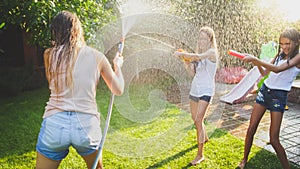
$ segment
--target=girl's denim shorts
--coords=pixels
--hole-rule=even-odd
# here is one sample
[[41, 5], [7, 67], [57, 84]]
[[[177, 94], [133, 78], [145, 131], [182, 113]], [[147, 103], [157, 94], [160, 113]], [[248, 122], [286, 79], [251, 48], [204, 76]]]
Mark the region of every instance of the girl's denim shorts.
[[38, 137], [36, 148], [37, 151], [46, 157], [53, 160], [61, 160], [66, 157], [69, 151], [69, 147], [73, 146], [80, 155], [83, 156], [89, 155], [97, 150], [101, 140], [102, 135], [101, 131], [99, 118], [95, 115], [83, 113], [73, 112], [61, 112], [43, 119], [42, 125]]
[[287, 101], [287, 97], [288, 91], [280, 90], [269, 89], [264, 83], [263, 85], [259, 91], [256, 99], [256, 103], [257, 103], [264, 106], [269, 110], [275, 112], [282, 112], [282, 114], [285, 110], [285, 108]]
[[207, 101], [205, 102], [210, 102], [211, 98], [211, 96], [209, 96], [205, 95], [200, 97], [196, 97], [191, 95], [189, 95], [189, 99], [194, 100], [192, 101], [198, 102], [200, 100]]

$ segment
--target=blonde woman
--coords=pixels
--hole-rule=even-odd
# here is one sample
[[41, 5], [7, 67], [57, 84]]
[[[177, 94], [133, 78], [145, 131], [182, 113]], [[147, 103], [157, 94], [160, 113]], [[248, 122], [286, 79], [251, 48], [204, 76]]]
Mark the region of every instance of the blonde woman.
[[199, 38], [196, 53], [191, 53], [175, 51], [174, 56], [183, 59], [186, 69], [194, 75], [189, 95], [190, 101], [190, 109], [193, 121], [196, 127], [197, 135], [198, 149], [196, 157], [191, 161], [191, 165], [195, 165], [201, 163], [204, 159], [203, 151], [205, 142], [208, 141], [208, 137], [206, 131], [204, 123], [203, 124], [205, 114], [209, 106], [209, 104], [214, 94], [215, 86], [215, 82], [214, 80], [217, 68], [218, 60], [218, 52], [215, 35], [213, 29], [209, 27], [202, 27], [199, 32]]
[[280, 160], [281, 164], [284, 169], [289, 169], [289, 163], [284, 149], [280, 142], [279, 136], [281, 124], [287, 101], [287, 95], [291, 88], [293, 81], [297, 75], [300, 71], [300, 63], [299, 44], [300, 36], [299, 32], [295, 29], [287, 29], [283, 32], [282, 32], [279, 38], [279, 48], [278, 52], [274, 58], [270, 63], [265, 62], [255, 57], [248, 54], [246, 56], [243, 60], [246, 62], [251, 62], [258, 67], [262, 76], [269, 74], [268, 78], [265, 80], [263, 85], [259, 91], [251, 116], [250, 121], [245, 140], [244, 152], [244, 156], [238, 167], [242, 169], [245, 167], [248, 160], [248, 156], [253, 143], [253, 139], [260, 121], [266, 110], [269, 110], [271, 115], [270, 130], [269, 134], [270, 136], [270, 142], [276, 153], [279, 160]]
[[[59, 164], [67, 155], [69, 151], [69, 147], [73, 146], [86, 162], [87, 168], [91, 168], [94, 162], [101, 138], [100, 120], [96, 102], [96, 89], [100, 76], [102, 76], [107, 85], [114, 95], [122, 95], [124, 88], [124, 81], [121, 69], [123, 58], [118, 56], [114, 59], [114, 71], [106, 57], [100, 52], [86, 45], [84, 39], [82, 26], [77, 16], [69, 11], [63, 11], [53, 18], [51, 26], [51, 34], [53, 46], [45, 51], [44, 56], [46, 76], [49, 84], [50, 93], [50, 97], [45, 108], [42, 125], [40, 131], [36, 147], [37, 152], [36, 169], [49, 169], [58, 168]], [[100, 158], [97, 164], [97, 168], [102, 168], [102, 159]]]

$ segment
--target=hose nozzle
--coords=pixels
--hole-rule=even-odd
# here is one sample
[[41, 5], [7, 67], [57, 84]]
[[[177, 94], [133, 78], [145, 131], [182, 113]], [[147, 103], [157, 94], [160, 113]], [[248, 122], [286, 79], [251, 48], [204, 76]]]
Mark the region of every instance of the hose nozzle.
[[121, 38], [118, 44], [118, 55], [121, 56], [123, 51], [124, 45], [124, 38]]

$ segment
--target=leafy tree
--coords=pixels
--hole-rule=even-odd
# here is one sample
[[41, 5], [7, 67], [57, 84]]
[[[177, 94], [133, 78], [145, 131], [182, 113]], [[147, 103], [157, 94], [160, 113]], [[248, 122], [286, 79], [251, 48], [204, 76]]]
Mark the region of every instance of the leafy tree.
[[259, 6], [256, 0], [208, 0], [186, 1], [178, 1], [174, 0], [174, 2], [177, 6], [175, 13], [185, 18], [199, 27], [204, 26], [211, 26], [215, 31], [220, 54], [220, 63], [222, 67], [241, 65], [248, 68], [252, 64], [247, 64], [233, 57], [227, 57], [227, 53], [228, 49], [233, 49], [245, 53], [250, 53], [259, 56], [261, 45], [270, 41], [277, 41], [279, 34], [290, 24], [283, 20], [281, 12], [273, 12], [276, 10], [276, 6], [266, 9]]
[[[20, 28], [28, 33], [29, 37], [28, 41], [34, 46], [38, 45], [45, 48], [50, 47], [50, 31], [49, 26], [53, 17], [60, 11], [67, 10], [76, 13], [82, 22], [85, 33], [85, 37], [88, 43], [93, 43], [93, 39], [95, 32], [107, 23], [114, 19], [114, 8], [115, 0], [111, 1], [105, 0], [31, 0], [0, 0], [0, 34], [1, 34], [8, 29]], [[0, 72], [1, 76], [0, 83], [0, 91], [1, 95], [15, 95], [24, 90], [36, 88], [42, 86], [45, 78], [33, 70], [33, 65], [29, 64], [19, 68], [9, 67], [1, 67]], [[4, 56], [7, 53], [0, 47], [0, 57]]]
[[115, 0], [112, 1], [104, 0], [40, 0], [2, 0], [0, 3], [0, 30], [5, 29], [10, 25], [15, 25], [19, 26], [24, 30], [32, 35], [30, 41], [33, 44], [37, 44], [43, 47], [48, 47], [50, 44], [50, 38], [49, 25], [52, 19], [59, 11], [66, 10], [76, 13], [82, 22], [84, 29], [86, 38], [88, 42], [92, 42], [92, 38], [95, 31], [107, 23], [114, 18], [113, 7]]

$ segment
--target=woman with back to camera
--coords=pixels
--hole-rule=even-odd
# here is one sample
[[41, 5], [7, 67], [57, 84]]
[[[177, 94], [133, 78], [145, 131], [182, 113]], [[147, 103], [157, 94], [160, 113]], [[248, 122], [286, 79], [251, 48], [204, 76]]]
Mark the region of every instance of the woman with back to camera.
[[[62, 11], [55, 16], [51, 24], [52, 47], [46, 50], [44, 54], [45, 69], [50, 91], [50, 97], [45, 108], [42, 125], [40, 131], [36, 147], [37, 152], [36, 169], [52, 169], [57, 168], [61, 162], [67, 155], [69, 151], [69, 147], [73, 146], [86, 162], [87, 168], [91, 168], [94, 162], [101, 139], [100, 119], [96, 99], [96, 89], [101, 75], [106, 84], [114, 95], [122, 95], [124, 88], [124, 81], [121, 69], [123, 62], [123, 56], [116, 56], [113, 61], [114, 65], [114, 71], [106, 57], [100, 52], [86, 45], [85, 42], [81, 23], [76, 15], [67, 11]], [[97, 168], [102, 168], [102, 159], [101, 156], [97, 164]]]
[[251, 55], [247, 54], [243, 61], [248, 62], [252, 62], [256, 66], [257, 66], [262, 76], [269, 74], [268, 78], [265, 80], [263, 85], [259, 91], [251, 116], [249, 125], [246, 136], [244, 150], [244, 157], [238, 166], [242, 169], [244, 168], [247, 162], [251, 147], [253, 142], [254, 134], [255, 134], [260, 121], [266, 110], [270, 110], [271, 119], [269, 132], [270, 136], [270, 142], [276, 153], [284, 169], [289, 169], [289, 163], [284, 149], [280, 142], [279, 136], [281, 124], [287, 101], [287, 95], [291, 88], [293, 81], [297, 75], [300, 71], [300, 63], [299, 44], [300, 36], [299, 32], [295, 29], [289, 28], [282, 32], [279, 38], [279, 48], [278, 53], [270, 63], [265, 62]]
[[214, 32], [212, 28], [208, 27], [202, 27], [199, 32], [199, 38], [196, 53], [191, 53], [176, 51], [174, 54], [174, 56], [185, 60], [184, 64], [187, 70], [194, 75], [189, 96], [190, 102], [190, 109], [193, 121], [196, 127], [198, 148], [197, 154], [195, 158], [189, 164], [194, 165], [201, 163], [204, 159], [203, 151], [204, 143], [208, 141], [208, 137], [206, 132], [204, 122], [203, 124], [205, 114], [208, 108], [210, 102], [214, 94], [215, 86], [215, 76], [217, 68], [218, 60], [218, 51]]

